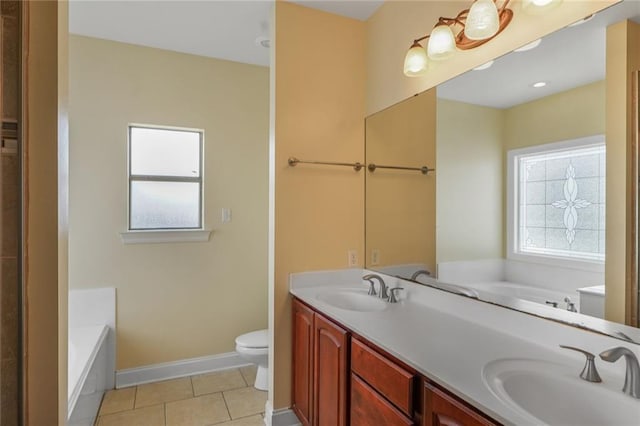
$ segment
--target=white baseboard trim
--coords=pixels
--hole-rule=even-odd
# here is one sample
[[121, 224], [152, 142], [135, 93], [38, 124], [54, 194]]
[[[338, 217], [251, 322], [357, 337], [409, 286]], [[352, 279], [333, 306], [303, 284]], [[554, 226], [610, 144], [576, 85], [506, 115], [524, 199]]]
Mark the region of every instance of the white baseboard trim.
[[116, 371], [116, 388], [123, 388], [153, 382], [177, 378], [246, 366], [251, 365], [244, 360], [235, 352], [234, 352], [181, 360]]
[[302, 424], [292, 410], [287, 408], [283, 409], [274, 410], [270, 401], [267, 401], [265, 408], [265, 413], [264, 422], [266, 426], [298, 426]]

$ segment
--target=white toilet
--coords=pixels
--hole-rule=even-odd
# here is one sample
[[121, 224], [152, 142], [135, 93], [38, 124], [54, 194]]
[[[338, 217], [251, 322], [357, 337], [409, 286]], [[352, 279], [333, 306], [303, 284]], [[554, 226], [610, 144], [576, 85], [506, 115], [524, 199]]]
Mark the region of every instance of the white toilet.
[[236, 352], [244, 359], [249, 362], [257, 365], [257, 373], [254, 388], [261, 390], [268, 390], [268, 329], [248, 333], [241, 335], [236, 338]]

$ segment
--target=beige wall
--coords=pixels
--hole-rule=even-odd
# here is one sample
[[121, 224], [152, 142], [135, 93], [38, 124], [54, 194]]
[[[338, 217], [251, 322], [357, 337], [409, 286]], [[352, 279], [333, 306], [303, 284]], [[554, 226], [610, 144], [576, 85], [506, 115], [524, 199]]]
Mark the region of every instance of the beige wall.
[[67, 192], [66, 181], [66, 95], [65, 72], [66, 62], [65, 37], [66, 5], [55, 2], [29, 2], [27, 6], [26, 41], [27, 58], [25, 74], [25, 102], [23, 109], [25, 122], [24, 145], [24, 173], [26, 180], [24, 191], [24, 262], [23, 267], [25, 291], [25, 393], [24, 423], [28, 425], [53, 425], [66, 420], [66, 326], [66, 303], [59, 303], [60, 298], [66, 297], [66, 239], [67, 235], [65, 202]]
[[[379, 169], [372, 173], [367, 170], [365, 201], [366, 216], [365, 261], [367, 265], [380, 267], [407, 264], [425, 264], [428, 270], [435, 272], [436, 262], [436, 187], [437, 175], [432, 172], [425, 176], [419, 172]], [[436, 159], [436, 90], [430, 90], [366, 119], [366, 163], [395, 166], [439, 168]], [[379, 260], [375, 266], [372, 260], [372, 252], [375, 248], [379, 253]]]
[[606, 85], [604, 80], [583, 86], [510, 108], [505, 111], [505, 150], [514, 149], [567, 140], [605, 133], [605, 99]]
[[392, 0], [384, 3], [367, 23], [367, 114], [371, 114], [432, 87], [540, 37], [563, 27], [618, 1], [619, 0], [567, 0], [555, 9], [543, 15], [533, 16], [522, 13], [520, 9], [520, 1], [511, 2], [514, 17], [507, 29], [490, 42], [478, 48], [457, 54], [454, 58], [440, 63], [432, 63], [429, 73], [425, 77], [411, 78], [404, 76], [403, 70], [404, 57], [413, 40], [422, 36], [429, 32], [440, 16], [453, 16], [469, 6], [469, 1], [426, 0], [422, 1]]
[[275, 409], [291, 406], [291, 306], [288, 291], [288, 275], [294, 272], [348, 267], [347, 251], [357, 249], [362, 267], [364, 244], [364, 171], [356, 172], [350, 168], [303, 165], [288, 167], [287, 158], [293, 155], [301, 159], [348, 162], [364, 162], [365, 48], [365, 23], [279, 1], [275, 5], [274, 86], [273, 172], [274, 207], [274, 261], [272, 317], [274, 345], [272, 351], [273, 405]]
[[[72, 288], [117, 287], [117, 368], [121, 369], [233, 351], [238, 334], [267, 327], [267, 176], [269, 85], [267, 68], [77, 36], [70, 36], [70, 108], [71, 125], [70, 280]], [[122, 244], [119, 234], [127, 228], [127, 126], [129, 122], [205, 129], [204, 195], [205, 203], [204, 226], [213, 230], [210, 241], [202, 243]], [[221, 207], [232, 208], [233, 221], [221, 224]]]
[[503, 219], [503, 154], [504, 110], [441, 99], [437, 101], [437, 195], [436, 199], [437, 223], [437, 262], [499, 258], [503, 257], [503, 237], [505, 230]]
[[625, 323], [625, 298], [626, 248], [628, 231], [627, 226], [627, 165], [627, 150], [632, 142], [631, 93], [631, 72], [640, 69], [640, 26], [630, 21], [623, 21], [607, 28], [607, 85], [606, 112], [607, 166], [606, 247], [607, 259], [605, 267], [606, 294], [605, 303], [605, 319]]
[[437, 262], [505, 257], [506, 243], [505, 221], [506, 216], [506, 154], [509, 150], [605, 133], [605, 81], [600, 81], [503, 110], [438, 99], [437, 144], [438, 167], [437, 204]]

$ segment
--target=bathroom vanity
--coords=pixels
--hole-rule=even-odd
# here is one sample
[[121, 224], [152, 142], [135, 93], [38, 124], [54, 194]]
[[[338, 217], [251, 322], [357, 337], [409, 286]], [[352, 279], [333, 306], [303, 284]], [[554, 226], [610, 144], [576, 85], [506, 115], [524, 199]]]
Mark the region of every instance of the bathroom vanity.
[[294, 352], [294, 411], [304, 425], [370, 425], [374, 424], [395, 425], [439, 425], [443, 424], [484, 425], [499, 424], [470, 405], [439, 387], [435, 382], [430, 381], [408, 366], [364, 338], [334, 322], [296, 298], [293, 302]]
[[293, 409], [303, 425], [446, 425], [635, 424], [640, 412], [640, 400], [621, 393], [625, 369], [624, 362], [612, 364], [596, 359], [603, 383], [590, 383], [578, 378], [584, 362], [582, 355], [559, 348], [560, 344], [580, 347], [596, 354], [616, 346], [626, 346], [638, 355], [638, 347], [615, 339], [487, 304], [478, 303], [469, 298], [382, 275], [391, 287], [403, 286], [400, 302], [392, 304], [367, 293], [368, 286], [362, 283], [362, 270], [295, 274], [291, 278], [291, 293], [293, 297]]

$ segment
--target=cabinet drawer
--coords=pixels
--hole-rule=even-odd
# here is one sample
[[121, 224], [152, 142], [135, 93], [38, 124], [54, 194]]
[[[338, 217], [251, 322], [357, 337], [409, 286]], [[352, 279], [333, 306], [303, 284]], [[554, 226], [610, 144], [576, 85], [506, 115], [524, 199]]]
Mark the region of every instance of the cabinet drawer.
[[424, 417], [423, 426], [495, 426], [499, 424], [493, 422], [479, 414], [465, 404], [428, 383], [425, 383], [424, 402]]
[[369, 426], [374, 425], [397, 426], [405, 426], [414, 425], [414, 422], [408, 418], [356, 375], [352, 373], [351, 378], [351, 403], [350, 426]]
[[356, 339], [352, 339], [351, 352], [351, 364], [352, 372], [354, 372], [391, 402], [408, 416], [412, 416], [413, 410], [413, 381], [414, 375], [375, 351]]

